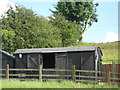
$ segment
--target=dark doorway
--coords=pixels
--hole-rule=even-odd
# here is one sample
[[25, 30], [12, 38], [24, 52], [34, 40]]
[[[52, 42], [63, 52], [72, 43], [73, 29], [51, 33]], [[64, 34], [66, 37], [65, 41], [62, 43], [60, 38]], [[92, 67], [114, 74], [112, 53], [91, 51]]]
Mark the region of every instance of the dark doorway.
[[55, 68], [55, 53], [44, 53], [43, 56], [43, 68]]

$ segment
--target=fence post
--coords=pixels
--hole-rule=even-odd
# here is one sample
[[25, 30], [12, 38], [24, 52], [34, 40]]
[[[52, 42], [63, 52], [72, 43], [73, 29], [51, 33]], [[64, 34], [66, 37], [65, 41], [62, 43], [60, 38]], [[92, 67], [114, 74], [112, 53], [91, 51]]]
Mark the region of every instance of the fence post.
[[76, 76], [75, 65], [72, 65], [72, 79], [74, 83], [76, 80]]
[[106, 74], [107, 72], [107, 81], [109, 85], [111, 81], [110, 80], [110, 70], [108, 66], [107, 70]]
[[9, 64], [7, 64], [6, 69], [6, 79], [10, 80], [9, 79]]
[[[115, 74], [114, 73], [116, 72], [116, 68], [115, 63], [116, 62], [112, 61], [112, 73], [113, 71], [112, 77], [115, 78]], [[113, 83], [115, 81], [113, 78]]]
[[42, 81], [42, 65], [39, 65], [38, 69], [39, 71], [39, 80]]

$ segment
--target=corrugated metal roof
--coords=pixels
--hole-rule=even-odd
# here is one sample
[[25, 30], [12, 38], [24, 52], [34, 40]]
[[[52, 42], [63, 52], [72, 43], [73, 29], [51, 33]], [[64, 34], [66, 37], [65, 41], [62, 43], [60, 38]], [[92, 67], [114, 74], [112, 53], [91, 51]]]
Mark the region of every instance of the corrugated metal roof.
[[15, 59], [15, 56], [12, 55], [5, 51], [1, 50], [0, 51], [1, 52], [10, 57], [14, 59]]
[[70, 47], [56, 48], [41, 48], [27, 49], [17, 49], [15, 53], [13, 54], [27, 53], [43, 53], [56, 52], [65, 52], [78, 51], [95, 51], [97, 47], [98, 48], [99, 47], [93, 46], [90, 47]]

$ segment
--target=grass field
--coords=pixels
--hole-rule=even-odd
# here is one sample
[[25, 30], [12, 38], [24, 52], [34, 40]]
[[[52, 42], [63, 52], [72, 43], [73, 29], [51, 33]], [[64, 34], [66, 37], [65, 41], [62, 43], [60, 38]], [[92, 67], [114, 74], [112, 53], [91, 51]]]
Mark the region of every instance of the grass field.
[[120, 42], [114, 42], [110, 43], [82, 43], [75, 45], [72, 46], [77, 47], [91, 46], [97, 46], [101, 47], [103, 54], [103, 61], [108, 60], [114, 60], [118, 62], [118, 61], [119, 58], [118, 57], [118, 44], [120, 44]]
[[15, 80], [11, 79], [13, 80], [2, 80], [2, 88], [118, 88], [118, 86], [116, 85], [112, 86], [114, 85], [109, 86], [111, 85], [105, 84], [101, 85], [95, 84], [87, 84], [75, 83], [71, 81], [63, 81], [59, 82], [55, 81], [41, 82], [37, 80], [38, 81], [23, 81]]

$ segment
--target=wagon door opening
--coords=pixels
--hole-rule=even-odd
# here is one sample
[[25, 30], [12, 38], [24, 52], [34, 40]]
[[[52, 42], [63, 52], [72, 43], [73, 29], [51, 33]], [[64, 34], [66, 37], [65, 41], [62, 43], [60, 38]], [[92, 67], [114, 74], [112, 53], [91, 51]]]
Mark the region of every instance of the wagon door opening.
[[43, 56], [43, 68], [55, 68], [55, 53], [44, 53]]

